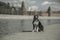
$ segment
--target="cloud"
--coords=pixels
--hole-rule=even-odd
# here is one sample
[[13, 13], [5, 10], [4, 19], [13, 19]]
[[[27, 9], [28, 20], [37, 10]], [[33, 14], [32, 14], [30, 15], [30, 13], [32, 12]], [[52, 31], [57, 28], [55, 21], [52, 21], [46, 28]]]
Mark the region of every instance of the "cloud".
[[60, 10], [59, 7], [60, 7], [60, 3], [54, 2], [52, 2], [46, 1], [41, 4], [41, 5], [45, 7], [45, 8], [49, 8], [47, 7], [51, 6], [51, 9], [57, 11], [55, 10]]
[[13, 1], [9, 1], [12, 7], [13, 4], [15, 7], [20, 7], [22, 2], [23, 1], [24, 1], [26, 5], [27, 1], [31, 1], [29, 0], [11, 0]]
[[54, 2], [50, 2], [46, 1], [41, 4], [42, 5], [60, 5], [60, 3]]
[[15, 7], [21, 7], [21, 4], [14, 4]]
[[31, 4], [35, 4], [37, 2], [35, 1], [31, 1], [30, 5]]
[[28, 9], [28, 11], [34, 11], [38, 10], [38, 6], [30, 6]]
[[42, 3], [42, 5], [46, 5], [50, 3], [47, 1], [46, 1]]

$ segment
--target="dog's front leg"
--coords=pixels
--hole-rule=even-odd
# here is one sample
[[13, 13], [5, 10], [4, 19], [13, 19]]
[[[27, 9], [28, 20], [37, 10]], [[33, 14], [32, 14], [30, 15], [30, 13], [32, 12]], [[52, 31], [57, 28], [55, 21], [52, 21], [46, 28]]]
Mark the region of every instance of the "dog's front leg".
[[39, 28], [37, 27], [36, 31], [37, 29], [37, 33]]

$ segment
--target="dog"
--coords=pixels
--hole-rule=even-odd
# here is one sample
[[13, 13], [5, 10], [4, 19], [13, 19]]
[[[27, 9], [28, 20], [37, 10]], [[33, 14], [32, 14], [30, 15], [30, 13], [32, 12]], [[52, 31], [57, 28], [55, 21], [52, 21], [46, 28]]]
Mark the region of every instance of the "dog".
[[35, 30], [35, 28], [37, 32], [44, 31], [44, 27], [43, 26], [39, 20], [40, 19], [37, 19], [33, 21], [33, 33]]
[[40, 21], [39, 22], [38, 26], [39, 28], [38, 30], [39, 32], [42, 31], [44, 32], [44, 28]]

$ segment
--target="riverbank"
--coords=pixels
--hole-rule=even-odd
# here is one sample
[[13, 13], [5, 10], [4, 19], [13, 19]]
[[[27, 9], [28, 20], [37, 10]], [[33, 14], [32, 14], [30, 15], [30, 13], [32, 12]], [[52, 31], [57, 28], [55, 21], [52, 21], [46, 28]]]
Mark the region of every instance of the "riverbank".
[[44, 32], [24, 32], [16, 33], [12, 35], [8, 35], [4, 36], [1, 40], [60, 40], [60, 24], [53, 24], [55, 25], [50, 25], [46, 27], [45, 27], [44, 31], [45, 30]]
[[[0, 19], [33, 19], [33, 16], [23, 15], [0, 15]], [[56, 16], [58, 17], [54, 16], [49, 16], [51, 17], [45, 16], [39, 16], [39, 19], [60, 19], [60, 17]]]

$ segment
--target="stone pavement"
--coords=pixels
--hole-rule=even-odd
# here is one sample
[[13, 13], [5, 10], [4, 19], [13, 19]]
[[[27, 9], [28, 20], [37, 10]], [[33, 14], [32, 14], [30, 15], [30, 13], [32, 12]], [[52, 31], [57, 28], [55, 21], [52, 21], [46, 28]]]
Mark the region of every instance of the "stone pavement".
[[3, 40], [60, 40], [60, 24], [52, 24], [54, 25], [50, 25], [46, 27], [45, 27], [44, 31], [45, 30], [44, 32], [24, 32], [16, 33], [11, 35], [7, 35], [0, 39]]

